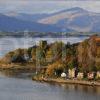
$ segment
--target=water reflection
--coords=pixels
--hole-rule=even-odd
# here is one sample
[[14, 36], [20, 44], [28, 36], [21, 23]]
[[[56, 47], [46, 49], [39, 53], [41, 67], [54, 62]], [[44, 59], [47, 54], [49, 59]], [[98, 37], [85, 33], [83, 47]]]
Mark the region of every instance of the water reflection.
[[91, 86], [79, 85], [67, 84], [68, 85], [64, 84], [60, 84], [60, 86], [64, 89], [69, 91], [74, 90], [76, 92], [80, 91], [81, 93], [83, 91], [85, 93], [97, 94], [100, 95], [100, 87], [95, 86]]
[[[67, 84], [61, 84], [51, 83], [50, 85], [62, 87], [64, 89], [68, 91], [73, 91], [74, 89], [75, 92], [80, 91], [82, 91], [86, 93], [99, 94], [100, 96], [100, 87], [92, 86], [88, 86], [78, 85], [74, 84], [76, 85], [70, 84], [65, 85]], [[27, 79], [31, 78], [32, 76], [33, 74], [34, 76], [34, 71], [25, 71], [27, 72], [19, 71], [10, 70], [6, 70], [4, 71], [0, 71], [0, 75], [4, 75], [8, 77], [18, 78]]]
[[34, 71], [30, 70], [25, 71], [21, 70], [17, 71], [18, 70], [14, 71], [16, 70], [2, 70], [4, 71], [0, 71], [0, 75], [4, 75], [5, 76], [13, 78], [11, 77], [16, 78], [18, 78], [27, 79], [32, 77], [34, 73]]
[[10, 71], [3, 71], [1, 72], [0, 73], [0, 100], [99, 100], [100, 98], [100, 87], [85, 86], [81, 85], [60, 84], [50, 83], [52, 84], [45, 83], [41, 83], [33, 81], [30, 79], [28, 79], [30, 73], [32, 75], [31, 73], [27, 72], [26, 73]]

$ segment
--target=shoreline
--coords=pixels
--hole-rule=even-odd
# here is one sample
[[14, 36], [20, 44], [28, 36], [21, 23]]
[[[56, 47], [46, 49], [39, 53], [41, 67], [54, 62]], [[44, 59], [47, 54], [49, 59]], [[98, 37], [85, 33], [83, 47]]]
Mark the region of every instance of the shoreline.
[[[50, 83], [65, 84], [74, 84], [79, 85], [94, 86], [99, 86], [100, 88], [100, 80], [98, 81], [91, 81], [93, 80], [90, 81], [80, 80], [66, 79], [67, 80], [59, 78], [58, 79], [52, 78], [46, 78], [36, 77], [32, 77], [33, 82], [34, 81], [45, 82]], [[14, 72], [15, 71], [20, 72], [24, 71], [25, 72], [29, 71], [33, 71], [33, 74], [36, 69], [34, 65], [32, 66], [31, 64], [27, 64], [22, 66], [22, 64], [7, 64], [9, 65], [5, 64], [4, 65], [3, 67], [0, 63], [1, 68], [0, 66], [0, 71], [13, 71]]]
[[52, 79], [40, 78], [41, 79], [32, 78], [33, 81], [45, 82], [50, 83], [65, 84], [68, 84], [79, 85], [92, 86], [99, 86], [100, 88], [100, 82], [96, 81], [91, 81], [77, 80], [73, 80], [67, 79], [69, 80], [61, 79]]

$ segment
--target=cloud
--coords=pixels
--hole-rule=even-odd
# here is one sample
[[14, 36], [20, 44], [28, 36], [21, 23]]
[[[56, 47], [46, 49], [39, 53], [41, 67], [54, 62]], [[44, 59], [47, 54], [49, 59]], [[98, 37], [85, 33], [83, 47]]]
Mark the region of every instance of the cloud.
[[81, 0], [0, 0], [0, 12], [4, 13], [7, 12], [13, 11], [17, 12], [32, 13], [41, 13], [46, 12], [44, 13], [49, 13], [61, 10], [66, 9], [73, 7], [81, 7], [87, 10], [95, 12], [99, 12], [100, 14], [100, 1], [92, 0], [83, 0], [85, 1]]

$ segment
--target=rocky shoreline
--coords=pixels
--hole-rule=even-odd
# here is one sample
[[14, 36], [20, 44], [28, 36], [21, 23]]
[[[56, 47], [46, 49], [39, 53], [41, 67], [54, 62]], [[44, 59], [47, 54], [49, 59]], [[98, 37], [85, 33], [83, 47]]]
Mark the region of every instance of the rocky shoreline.
[[39, 79], [35, 78], [32, 78], [33, 81], [45, 82], [50, 83], [65, 84], [73, 84], [80, 85], [93, 86], [99, 86], [100, 88], [100, 82], [98, 81], [92, 81], [78, 80], [74, 80], [66, 79], [68, 80], [62, 79], [57, 79], [49, 78], [51, 79], [47, 78], [49, 79], [43, 78], [37, 78]]

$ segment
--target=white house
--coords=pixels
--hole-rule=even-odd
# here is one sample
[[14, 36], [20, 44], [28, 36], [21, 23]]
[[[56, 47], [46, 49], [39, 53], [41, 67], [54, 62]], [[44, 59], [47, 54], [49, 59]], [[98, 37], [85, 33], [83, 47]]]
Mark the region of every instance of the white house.
[[78, 79], [82, 79], [83, 77], [83, 73], [78, 73], [77, 78]]
[[66, 73], [63, 72], [61, 75], [62, 78], [66, 78], [67, 74], [66, 76]]
[[73, 68], [74, 69], [70, 69], [69, 68], [68, 73], [69, 78], [74, 78], [75, 76], [75, 69]]

